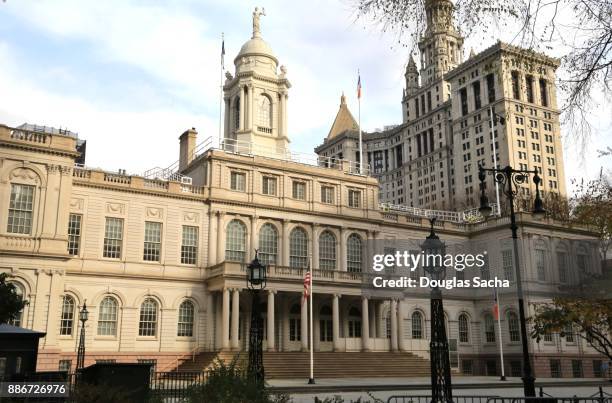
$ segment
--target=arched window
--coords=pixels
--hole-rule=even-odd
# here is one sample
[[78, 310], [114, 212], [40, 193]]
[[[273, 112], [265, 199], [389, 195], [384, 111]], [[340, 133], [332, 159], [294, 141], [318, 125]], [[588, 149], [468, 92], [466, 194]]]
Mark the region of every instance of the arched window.
[[[14, 326], [21, 327], [22, 326], [23, 312], [23, 308], [15, 315], [14, 319], [10, 320], [9, 324]], [[9, 283], [14, 286], [15, 292], [23, 301], [24, 295], [24, 290], [20, 284], [13, 282]]]
[[107, 296], [102, 301], [100, 304], [99, 311], [97, 333], [98, 335], [111, 336], [116, 336], [117, 324], [117, 310], [118, 306], [117, 302], [113, 297]]
[[468, 343], [470, 334], [469, 331], [469, 319], [467, 315], [468, 314], [463, 313], [459, 315], [458, 321], [459, 337], [459, 341], [463, 343]]
[[509, 312], [508, 315], [508, 324], [509, 338], [511, 342], [516, 342], [520, 341], [520, 336], [519, 323], [518, 319], [517, 314], [513, 312]]
[[415, 339], [423, 339], [423, 320], [421, 312], [417, 311], [413, 312], [411, 317], [412, 331], [412, 338]]
[[226, 254], [225, 259], [228, 261], [244, 262], [246, 255], [246, 227], [240, 220], [233, 220], [227, 225], [226, 236]]
[[299, 304], [292, 304], [289, 314], [289, 341], [301, 341], [301, 310]]
[[272, 107], [270, 98], [266, 95], [261, 95], [259, 100], [258, 109], [258, 126], [265, 128], [272, 128]]
[[158, 304], [154, 299], [150, 298], [146, 298], [141, 305], [140, 309], [139, 332], [139, 336], [156, 336], [157, 322], [157, 312]]
[[234, 101], [233, 113], [234, 121], [234, 130], [238, 130], [240, 126], [240, 96], [237, 96]]
[[295, 268], [306, 268], [308, 264], [308, 237], [305, 230], [299, 227], [292, 229], [290, 236], [290, 257], [289, 261], [290, 267]]
[[326, 305], [321, 308], [319, 313], [320, 323], [320, 341], [325, 342], [333, 342], [333, 327], [332, 311], [330, 307]]
[[60, 328], [60, 335], [72, 335], [73, 333], [74, 313], [75, 303], [73, 298], [68, 295], [64, 295], [63, 299], [61, 315]]
[[334, 235], [329, 231], [324, 231], [319, 238], [319, 269], [324, 270], [336, 270], [336, 239]]
[[180, 304], [178, 315], [178, 321], [177, 336], [188, 337], [193, 337], [194, 313], [194, 304], [190, 301], [185, 301]]
[[362, 261], [362, 245], [361, 238], [356, 234], [352, 234], [348, 237], [347, 244], [347, 270], [350, 272], [362, 272], [362, 267], [361, 265]]
[[361, 329], [362, 325], [361, 318], [361, 313], [359, 309], [355, 307], [351, 307], [349, 311], [348, 320], [348, 327], [349, 338], [357, 338], [361, 337]]
[[496, 341], [494, 322], [493, 318], [491, 314], [486, 314], [484, 318], [484, 322], [485, 340], [488, 343], [495, 343]]
[[259, 259], [263, 264], [268, 265], [277, 265], [278, 241], [278, 233], [275, 226], [269, 223], [266, 223], [261, 227], [259, 235]]

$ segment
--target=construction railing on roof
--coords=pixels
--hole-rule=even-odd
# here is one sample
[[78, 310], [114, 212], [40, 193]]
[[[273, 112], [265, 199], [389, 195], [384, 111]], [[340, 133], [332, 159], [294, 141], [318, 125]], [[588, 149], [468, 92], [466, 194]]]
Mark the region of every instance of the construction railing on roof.
[[[381, 211], [386, 212], [403, 213], [409, 215], [420, 217], [430, 218], [434, 217], [439, 220], [444, 221], [448, 221], [458, 223], [473, 223], [484, 220], [484, 218], [479, 212], [477, 208], [475, 208], [463, 211], [450, 211], [426, 209], [403, 205], [398, 205], [387, 203], [380, 203], [379, 207]], [[490, 204], [490, 205], [494, 213], [498, 215], [499, 211], [498, 205], [495, 203]]]

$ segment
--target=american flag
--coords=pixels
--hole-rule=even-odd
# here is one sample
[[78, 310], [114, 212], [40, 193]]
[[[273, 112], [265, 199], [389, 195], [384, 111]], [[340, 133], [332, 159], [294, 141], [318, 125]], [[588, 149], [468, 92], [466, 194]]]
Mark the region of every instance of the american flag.
[[302, 304], [307, 300], [310, 294], [311, 280], [311, 274], [310, 270], [305, 273], [304, 278], [304, 288]]
[[358, 75], [357, 92], [357, 96], [359, 100], [361, 97], [362, 88], [361, 83], [360, 74], [358, 70]]
[[221, 65], [223, 69], [224, 67], [224, 62], [225, 52], [224, 39], [224, 35], [222, 32], [222, 41], [221, 58]]
[[494, 304], [493, 307], [493, 315], [495, 320], [498, 320], [499, 316], [499, 311], [498, 296], [497, 289], [495, 286], [493, 289]]

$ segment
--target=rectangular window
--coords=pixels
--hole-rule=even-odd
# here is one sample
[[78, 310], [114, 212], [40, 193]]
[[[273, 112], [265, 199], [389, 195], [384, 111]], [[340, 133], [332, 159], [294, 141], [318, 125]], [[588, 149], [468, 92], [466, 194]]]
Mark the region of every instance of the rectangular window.
[[109, 258], [120, 259], [122, 251], [123, 227], [123, 219], [119, 218], [107, 217], [105, 227], [105, 235], [103, 249], [103, 257]]
[[432, 109], [432, 99], [431, 92], [427, 92], [427, 101], [428, 111], [431, 111]]
[[461, 108], [462, 116], [464, 116], [468, 114], [468, 108], [467, 93], [467, 89], [463, 88], [458, 92], [460, 92], [460, 96]]
[[520, 100], [520, 77], [518, 71], [512, 71], [511, 75], [512, 87], [512, 97], [517, 100]]
[[21, 234], [31, 234], [33, 210], [34, 192], [34, 186], [17, 184], [12, 184], [11, 191], [8, 215], [8, 219], [7, 232]]
[[547, 82], [544, 78], [539, 80], [540, 94], [540, 101], [542, 106], [547, 107], [548, 107], [549, 102], [548, 101], [548, 93]]
[[592, 361], [593, 369], [593, 376], [599, 378], [604, 376], [603, 371], [602, 365], [602, 361], [600, 360], [594, 360]]
[[535, 250], [535, 254], [537, 277], [538, 281], [545, 281], [546, 279], [545, 266], [545, 257], [544, 250], [537, 249]]
[[487, 360], [486, 363], [486, 375], [489, 376], [496, 376], [497, 374], [497, 362], [494, 360]]
[[416, 116], [418, 118], [420, 115], [419, 107], [419, 103], [418, 98], [415, 98], [414, 100]]
[[502, 251], [502, 264], [504, 279], [511, 281], [515, 280], [514, 279], [514, 270], [513, 265], [512, 250], [504, 250], [506, 251]]
[[583, 376], [583, 372], [582, 361], [580, 360], [572, 360], [572, 372], [573, 378], [582, 378]]
[[475, 107], [476, 110], [481, 108], [481, 96], [480, 81], [477, 81], [472, 84], [473, 93], [474, 97]]
[[95, 360], [96, 364], [114, 364], [116, 363], [116, 359], [97, 359]]
[[295, 199], [301, 200], [305, 200], [306, 192], [306, 186], [305, 182], [293, 181], [292, 186], [292, 197]]
[[330, 186], [322, 186], [321, 189], [321, 202], [324, 203], [329, 204], [333, 204], [334, 202], [334, 188]]
[[69, 372], [71, 371], [72, 361], [70, 360], [60, 360], [59, 363], [58, 370], [62, 372]]
[[517, 361], [513, 360], [511, 361], [510, 362], [510, 376], [515, 377], [521, 377], [522, 375], [522, 366], [521, 361]]
[[550, 376], [553, 378], [561, 378], [562, 376], [561, 363], [559, 359], [551, 359], [549, 360], [550, 372]]
[[301, 341], [301, 319], [299, 318], [290, 318], [289, 321], [289, 340], [292, 341]]
[[331, 319], [321, 319], [320, 322], [320, 341], [325, 342], [332, 342], [333, 340], [332, 324], [333, 324]]
[[526, 89], [527, 101], [530, 103], [534, 103], [534, 93], [533, 89], [534, 81], [533, 76], [527, 74], [526, 79]]
[[462, 373], [465, 375], [473, 375], [473, 361], [471, 360], [462, 360]]
[[274, 177], [263, 176], [263, 180], [262, 185], [262, 190], [263, 194], [268, 195], [276, 195], [277, 181], [278, 180]]
[[488, 101], [489, 103], [493, 103], [495, 100], [495, 91], [494, 74], [492, 73], [486, 76], [487, 87]]
[[147, 221], [145, 224], [145, 230], [144, 245], [143, 260], [148, 261], [160, 261], [161, 241], [162, 228], [162, 224], [158, 222], [151, 222]]
[[349, 207], [358, 208], [360, 207], [361, 195], [361, 191], [357, 190], [349, 190], [348, 193], [348, 203]]
[[81, 229], [82, 215], [76, 214], [69, 214], [68, 239], [68, 253], [75, 256], [79, 254], [80, 246], [81, 233]]
[[182, 240], [181, 251], [181, 263], [195, 265], [197, 262], [198, 240], [198, 228], [193, 226], [183, 226]]
[[238, 172], [231, 172], [230, 185], [231, 189], [234, 190], [244, 192], [246, 188], [246, 174]]

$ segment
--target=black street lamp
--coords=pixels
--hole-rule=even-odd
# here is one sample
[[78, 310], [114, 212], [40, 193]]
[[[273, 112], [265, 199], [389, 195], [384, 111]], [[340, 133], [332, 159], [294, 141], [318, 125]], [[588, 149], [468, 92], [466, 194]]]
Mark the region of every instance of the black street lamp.
[[79, 319], [81, 323], [81, 330], [79, 344], [78, 349], [76, 370], [78, 374], [82, 370], [84, 366], [85, 350], [85, 323], [88, 319], [88, 315], [89, 313], [86, 306], [86, 302], [85, 300], [82, 308], [79, 313]]
[[503, 192], [507, 197], [510, 205], [510, 227], [512, 232], [514, 260], [514, 266], [516, 277], [522, 347], [523, 363], [523, 377], [524, 393], [526, 397], [532, 397], [536, 396], [535, 383], [529, 355], [523, 292], [522, 287], [521, 274], [519, 262], [517, 226], [516, 221], [514, 205], [514, 199], [518, 192], [519, 186], [524, 183], [528, 182], [529, 175], [533, 175], [533, 182], [536, 187], [536, 192], [534, 204], [533, 214], [536, 218], [540, 218], [544, 216], [546, 212], [543, 206], [539, 188], [541, 179], [536, 168], [532, 171], [526, 170], [516, 170], [509, 166], [501, 169], [492, 168], [488, 169], [479, 165], [479, 175], [481, 195], [479, 212], [486, 218], [491, 214], [491, 208], [488, 203], [488, 199], [485, 193], [485, 183], [486, 173], [492, 173], [494, 181], [502, 186]]
[[249, 352], [248, 375], [252, 377], [263, 387], [264, 383], [263, 349], [262, 345], [263, 335], [263, 320], [261, 316], [261, 310], [259, 298], [259, 291], [264, 289], [266, 285], [267, 266], [261, 264], [258, 258], [258, 250], [255, 250], [255, 256], [253, 260], [247, 267], [247, 286], [252, 294], [252, 312], [249, 339]]
[[[449, 349], [445, 326], [442, 292], [436, 284], [431, 291], [431, 303], [430, 307], [431, 313], [431, 329], [430, 352], [432, 403], [453, 403], [452, 392], [451, 375], [449, 359]], [[446, 271], [443, 262], [445, 251], [445, 245], [435, 233], [434, 228], [436, 217], [430, 219], [430, 232], [422, 246], [425, 258], [424, 269], [430, 276], [432, 280], [443, 280], [446, 276]]]

